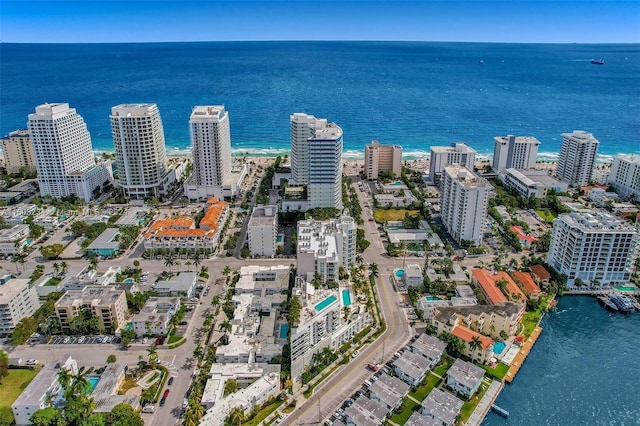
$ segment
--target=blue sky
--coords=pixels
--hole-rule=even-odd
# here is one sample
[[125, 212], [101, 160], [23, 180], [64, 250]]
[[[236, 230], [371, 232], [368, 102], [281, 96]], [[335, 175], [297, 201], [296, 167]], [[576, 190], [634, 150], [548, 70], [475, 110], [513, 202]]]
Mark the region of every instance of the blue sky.
[[640, 43], [640, 1], [571, 1], [549, 0], [525, 1], [402, 1], [312, 1], [308, 0], [288, 1], [188, 1], [138, 1], [114, 0], [108, 1], [0, 0], [0, 39], [4, 42], [121, 42], [275, 40], [372, 40], [530, 42], [556, 43], [577, 42], [610, 43]]

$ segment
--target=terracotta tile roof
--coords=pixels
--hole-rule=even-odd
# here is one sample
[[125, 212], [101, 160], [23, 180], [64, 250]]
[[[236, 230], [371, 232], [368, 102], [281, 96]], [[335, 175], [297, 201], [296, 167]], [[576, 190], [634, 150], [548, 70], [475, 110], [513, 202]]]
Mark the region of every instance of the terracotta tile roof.
[[551, 277], [550, 273], [541, 265], [534, 265], [530, 267], [531, 272], [541, 280], [549, 280]]
[[226, 201], [219, 201], [215, 198], [210, 198], [207, 202], [208, 207], [206, 212], [204, 216], [200, 222], [200, 228], [205, 229], [213, 230], [217, 229], [218, 225], [218, 221], [223, 212], [227, 205]]
[[530, 244], [534, 242], [539, 240], [539, 239], [533, 236], [525, 234], [521, 226], [513, 226], [509, 229], [517, 235], [518, 239], [522, 241], [526, 241]]
[[193, 227], [194, 223], [194, 219], [184, 216], [176, 218], [170, 218], [160, 219], [153, 223], [145, 234], [144, 236], [148, 237], [155, 234], [156, 236], [158, 232], [163, 232], [170, 229], [173, 230], [182, 230], [186, 231]]
[[493, 305], [503, 303], [508, 301], [508, 300], [496, 285], [492, 275], [488, 271], [481, 269], [473, 269], [472, 273], [481, 287], [483, 291], [488, 298], [488, 302]]
[[532, 277], [529, 273], [516, 271], [513, 274], [516, 279], [525, 289], [529, 294], [536, 294], [541, 292], [541, 290], [537, 284], [534, 281]]
[[494, 342], [489, 336], [485, 336], [470, 329], [464, 326], [460, 325], [456, 325], [453, 329], [451, 333], [453, 335], [468, 343], [472, 341], [473, 337], [477, 337], [481, 340], [482, 344], [482, 348], [485, 350], [492, 346]]

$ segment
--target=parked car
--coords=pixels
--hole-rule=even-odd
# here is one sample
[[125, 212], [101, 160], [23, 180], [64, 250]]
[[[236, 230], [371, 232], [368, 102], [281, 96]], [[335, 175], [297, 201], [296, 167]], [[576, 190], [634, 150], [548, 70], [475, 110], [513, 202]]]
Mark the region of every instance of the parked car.
[[26, 366], [36, 366], [38, 364], [38, 360], [36, 359], [28, 359], [25, 363]]
[[[174, 377], [170, 377], [167, 383], [169, 386], [172, 385], [173, 381], [174, 381]], [[167, 392], [168, 394], [168, 389]]]
[[164, 392], [163, 397], [165, 399], [167, 398], [170, 392], [169, 388], [168, 390], [167, 388]]
[[166, 400], [167, 399], [163, 397], [160, 401], [159, 405], [162, 407], [165, 405]]

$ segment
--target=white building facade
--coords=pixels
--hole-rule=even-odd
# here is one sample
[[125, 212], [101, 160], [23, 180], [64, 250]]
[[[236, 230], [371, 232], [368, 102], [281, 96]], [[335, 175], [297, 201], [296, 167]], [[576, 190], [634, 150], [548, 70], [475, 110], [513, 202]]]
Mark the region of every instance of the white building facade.
[[495, 137], [494, 151], [492, 165], [492, 172], [499, 173], [509, 168], [518, 169], [531, 169], [535, 168], [538, 149], [540, 142], [534, 137], [517, 137], [513, 135]]
[[492, 185], [484, 179], [476, 175], [472, 171], [461, 165], [452, 165], [444, 168], [441, 197], [441, 214], [442, 220], [449, 234], [459, 243], [464, 240], [477, 244], [481, 243], [485, 226], [488, 201]]
[[592, 176], [593, 169], [599, 141], [590, 133], [579, 130], [574, 130], [573, 133], [562, 133], [563, 141], [558, 159], [556, 171], [557, 176], [567, 181], [570, 186], [582, 186], [588, 184]]
[[248, 236], [249, 248], [252, 256], [257, 256], [274, 257], [276, 253], [276, 243], [278, 228], [278, 207], [275, 205], [269, 205], [265, 206], [258, 206], [253, 209], [248, 225]]
[[456, 164], [460, 164], [470, 170], [473, 170], [475, 159], [476, 151], [463, 143], [452, 143], [451, 146], [432, 146], [430, 154], [429, 175], [429, 179], [431, 182], [438, 183], [446, 166]]
[[613, 186], [615, 190], [620, 196], [632, 198], [636, 201], [640, 201], [640, 156], [624, 155], [619, 155], [614, 158], [608, 180], [609, 184]]
[[402, 147], [398, 145], [381, 145], [375, 140], [369, 145], [365, 146], [365, 165], [364, 163], [366, 177], [370, 180], [376, 180], [380, 172], [391, 172], [397, 177], [401, 176], [402, 168]]
[[112, 133], [119, 172], [119, 184], [127, 196], [133, 199], [144, 199], [150, 197], [159, 197], [163, 191], [167, 164], [164, 133], [159, 110], [156, 104], [122, 104], [112, 107], [110, 118]]
[[83, 119], [74, 108], [70, 108], [68, 103], [56, 103], [37, 106], [35, 113], [29, 115], [28, 123], [36, 164], [41, 195], [48, 195], [58, 198], [74, 195], [89, 201], [93, 198], [94, 190], [110, 180], [110, 172], [105, 168], [106, 164], [98, 166], [95, 161], [89, 132]]
[[604, 213], [573, 213], [561, 215], [554, 220], [551, 242], [547, 258], [547, 263], [559, 272], [568, 276], [568, 284], [573, 286], [578, 278], [586, 284], [612, 285], [628, 283], [633, 269], [634, 262], [638, 254], [638, 231], [629, 223], [617, 217]]
[[0, 337], [4, 338], [9, 336], [15, 327], [21, 319], [32, 316], [37, 309], [39, 308], [40, 304], [35, 286], [29, 286], [29, 279], [10, 279], [6, 277], [0, 279]]
[[24, 129], [20, 129], [12, 132], [0, 140], [2, 147], [2, 153], [5, 163], [5, 168], [9, 174], [19, 173], [23, 168], [29, 171], [36, 171], [36, 163], [33, 148], [28, 130]]

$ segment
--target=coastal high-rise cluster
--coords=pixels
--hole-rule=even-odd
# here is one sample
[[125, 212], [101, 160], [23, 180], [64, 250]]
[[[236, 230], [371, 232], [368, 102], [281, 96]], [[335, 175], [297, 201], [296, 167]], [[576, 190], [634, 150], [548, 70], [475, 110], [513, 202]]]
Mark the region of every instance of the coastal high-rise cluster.
[[573, 187], [586, 185], [591, 179], [599, 141], [590, 133], [580, 130], [576, 130], [571, 133], [562, 133], [563, 140], [556, 169], [556, 175], [560, 178], [568, 182]]

